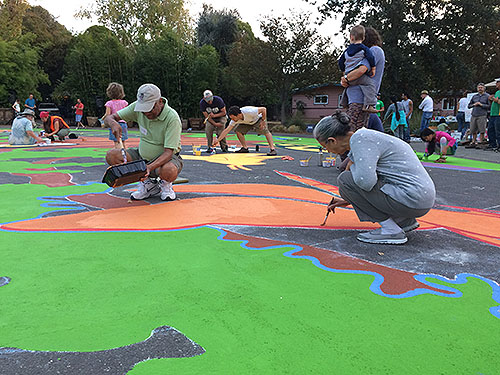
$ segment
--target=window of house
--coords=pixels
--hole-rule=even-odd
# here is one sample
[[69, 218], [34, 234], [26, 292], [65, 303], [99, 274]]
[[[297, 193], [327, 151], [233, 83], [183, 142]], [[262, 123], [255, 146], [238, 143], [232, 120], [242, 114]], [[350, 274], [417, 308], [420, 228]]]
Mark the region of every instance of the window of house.
[[315, 95], [314, 98], [314, 104], [328, 104], [328, 95]]
[[454, 110], [455, 108], [455, 99], [453, 98], [446, 98], [442, 99], [442, 109], [445, 110]]

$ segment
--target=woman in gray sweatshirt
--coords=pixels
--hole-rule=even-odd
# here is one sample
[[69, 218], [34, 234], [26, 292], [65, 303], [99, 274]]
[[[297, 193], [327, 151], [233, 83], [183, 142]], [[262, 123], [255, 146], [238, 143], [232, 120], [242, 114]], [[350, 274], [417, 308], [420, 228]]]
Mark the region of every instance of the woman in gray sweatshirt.
[[342, 198], [334, 197], [328, 206], [328, 210], [334, 212], [335, 208], [352, 205], [360, 221], [378, 222], [382, 227], [372, 231], [360, 233], [356, 238], [364, 242], [382, 244], [402, 244], [408, 241], [405, 233], [419, 227], [415, 218], [425, 215], [433, 206], [435, 198], [435, 185], [412, 149], [407, 143], [396, 137], [364, 128], [360, 129], [355, 133], [350, 130], [350, 119], [345, 113], [338, 111], [336, 113], [321, 120], [314, 129], [314, 135], [318, 142], [330, 152], [340, 154], [349, 151], [350, 162], [346, 171], [338, 176], [339, 191]]

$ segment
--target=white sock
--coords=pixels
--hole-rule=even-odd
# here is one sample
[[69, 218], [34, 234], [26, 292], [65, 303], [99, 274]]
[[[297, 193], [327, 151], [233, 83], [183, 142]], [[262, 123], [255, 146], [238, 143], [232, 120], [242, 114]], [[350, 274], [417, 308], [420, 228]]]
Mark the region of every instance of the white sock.
[[396, 234], [401, 232], [403, 230], [398, 225], [396, 222], [394, 222], [392, 218], [390, 218], [386, 220], [378, 223], [381, 225], [381, 233], [384, 234]]

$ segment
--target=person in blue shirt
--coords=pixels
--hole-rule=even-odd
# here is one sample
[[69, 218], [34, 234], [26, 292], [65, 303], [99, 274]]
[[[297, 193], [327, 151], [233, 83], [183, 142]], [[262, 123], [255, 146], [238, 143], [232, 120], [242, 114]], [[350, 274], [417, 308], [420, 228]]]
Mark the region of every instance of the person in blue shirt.
[[25, 109], [29, 109], [33, 111], [35, 111], [36, 105], [36, 101], [32, 93], [30, 93], [29, 96], [29, 98], [27, 98], [24, 105], [25, 107]]

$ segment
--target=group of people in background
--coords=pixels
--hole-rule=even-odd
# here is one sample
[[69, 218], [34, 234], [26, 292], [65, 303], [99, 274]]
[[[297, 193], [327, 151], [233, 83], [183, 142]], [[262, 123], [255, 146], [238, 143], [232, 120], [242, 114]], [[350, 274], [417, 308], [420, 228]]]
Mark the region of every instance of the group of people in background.
[[[11, 130], [9, 138], [9, 144], [14, 145], [28, 145], [47, 142], [47, 140], [55, 141], [57, 136], [57, 141], [64, 141], [65, 137], [68, 136], [70, 128], [62, 116], [56, 114], [52, 114], [47, 111], [40, 111], [39, 116], [42, 122], [43, 130], [35, 135], [36, 122], [35, 121], [37, 105], [34, 95], [30, 93], [24, 104], [24, 111], [21, 112], [21, 107], [19, 99], [15, 100], [12, 106], [14, 113]], [[75, 120], [76, 128], [84, 127], [82, 120], [84, 105], [78, 97], [76, 104], [72, 107], [75, 111]]]

